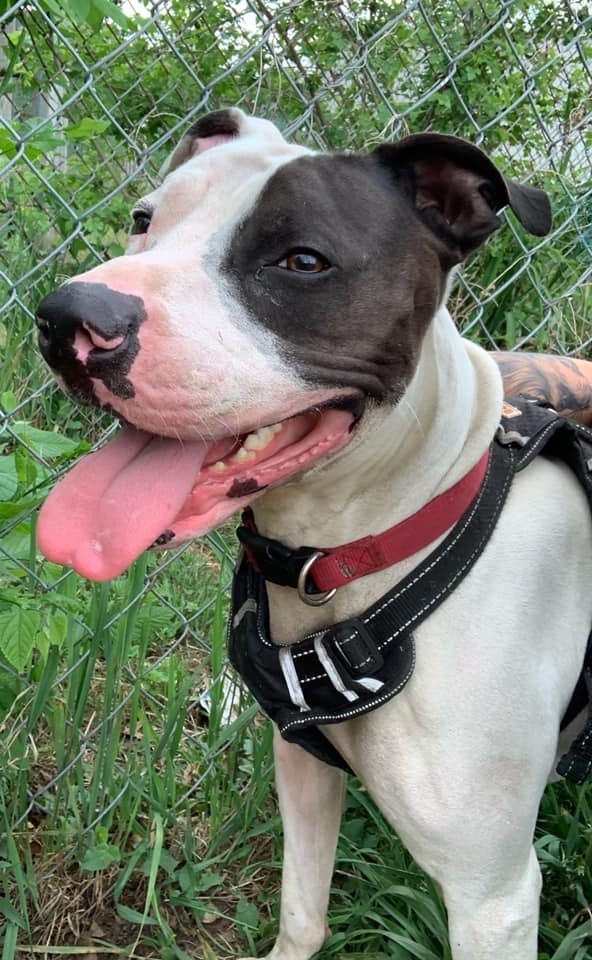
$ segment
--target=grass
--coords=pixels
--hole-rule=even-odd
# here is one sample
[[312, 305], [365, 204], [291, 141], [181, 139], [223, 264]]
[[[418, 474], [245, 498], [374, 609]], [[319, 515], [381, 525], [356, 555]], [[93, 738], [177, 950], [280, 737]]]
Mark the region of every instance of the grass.
[[[93, 634], [81, 637], [74, 623], [57, 670], [56, 656], [49, 658], [37, 681], [16, 699], [3, 724], [7, 753], [1, 814], [7, 829], [0, 853], [4, 866], [1, 908], [6, 918], [3, 957], [58, 953], [75, 955], [77, 947], [92, 943], [92, 952], [120, 950], [123, 956], [204, 957], [263, 951], [271, 945], [276, 927], [281, 856], [279, 822], [273, 799], [270, 728], [244, 703], [229, 727], [222, 726], [222, 681], [211, 686], [212, 708], [207, 720], [195, 694], [218, 676], [225, 643], [223, 612], [228, 565], [224, 558], [216, 564], [191, 550], [185, 559], [196, 581], [209, 576], [207, 608], [200, 614], [208, 623], [210, 653], [197, 638], [172, 639], [166, 627], [155, 635], [150, 618], [140, 617], [147, 560], [140, 561], [111, 598], [112, 589], [101, 586], [88, 590], [89, 617], [96, 625]], [[364, 956], [440, 960], [448, 958], [445, 912], [435, 889], [393, 836], [362, 787], [351, 781], [333, 883], [331, 918], [333, 932], [323, 956]], [[545, 875], [540, 958], [582, 960], [589, 955], [589, 904], [592, 894], [592, 795], [561, 784], [548, 790], [542, 805], [537, 844]], [[129, 608], [110, 628], [114, 603]]]

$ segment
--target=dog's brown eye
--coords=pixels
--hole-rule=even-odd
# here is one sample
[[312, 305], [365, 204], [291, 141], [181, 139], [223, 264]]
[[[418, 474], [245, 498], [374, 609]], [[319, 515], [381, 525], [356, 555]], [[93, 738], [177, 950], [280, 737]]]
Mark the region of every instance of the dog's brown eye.
[[276, 264], [282, 268], [295, 272], [306, 273], [318, 273], [328, 269], [329, 265], [326, 259], [313, 251], [305, 250], [292, 252]]
[[131, 231], [132, 235], [137, 235], [146, 233], [148, 231], [151, 221], [151, 214], [144, 210], [137, 210], [132, 213], [132, 227]]

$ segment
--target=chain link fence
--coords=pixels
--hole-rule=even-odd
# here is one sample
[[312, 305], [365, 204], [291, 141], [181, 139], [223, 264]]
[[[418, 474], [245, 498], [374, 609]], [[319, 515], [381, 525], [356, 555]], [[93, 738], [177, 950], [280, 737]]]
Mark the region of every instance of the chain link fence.
[[[112, 825], [128, 818], [154, 832], [155, 821], [176, 832], [178, 846], [188, 845], [185, 829], [204, 818], [219, 824], [210, 779], [223, 762], [236, 783], [252, 776], [257, 758], [250, 731], [255, 710], [245, 702], [232, 706], [225, 695], [235, 693], [224, 667], [224, 604], [233, 547], [222, 534], [176, 552], [148, 557], [114, 585], [93, 587], [38, 557], [35, 547], [35, 511], [57, 475], [112, 427], [101, 415], [70, 406], [37, 356], [33, 321], [36, 303], [62, 280], [122, 252], [131, 202], [159, 179], [159, 168], [188, 125], [201, 113], [231, 104], [265, 116], [300, 142], [323, 149], [362, 149], [428, 128], [464, 136], [491, 153], [504, 172], [545, 186], [552, 198], [556, 223], [548, 238], [528, 239], [512, 220], [464, 272], [451, 296], [460, 329], [489, 346], [590, 354], [592, 286], [592, 16], [587, 3], [540, 0], [535, 3], [445, 0], [431, 2], [268, 0], [125, 2], [113, 9], [95, 0], [0, 3], [0, 495], [0, 732], [7, 761], [2, 777], [3, 862], [21, 870], [22, 883], [5, 891], [26, 927], [23, 892], [36, 880], [35, 915], [46, 917], [70, 888], [62, 878], [75, 866], [107, 872], [109, 890], [117, 892], [120, 875], [106, 869], [126, 847], [112, 843]], [[88, 891], [77, 889], [80, 917], [93, 911]], [[51, 934], [55, 943], [68, 932], [59, 925]]]

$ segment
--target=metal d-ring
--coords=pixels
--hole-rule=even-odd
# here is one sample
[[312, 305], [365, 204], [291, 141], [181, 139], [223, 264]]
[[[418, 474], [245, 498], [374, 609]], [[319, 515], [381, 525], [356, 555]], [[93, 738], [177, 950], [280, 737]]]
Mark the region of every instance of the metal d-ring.
[[330, 601], [336, 594], [336, 587], [322, 593], [310, 594], [306, 592], [306, 579], [312, 567], [317, 560], [325, 555], [320, 551], [315, 551], [304, 563], [298, 576], [297, 587], [299, 598], [308, 605], [315, 606], [320, 606]]

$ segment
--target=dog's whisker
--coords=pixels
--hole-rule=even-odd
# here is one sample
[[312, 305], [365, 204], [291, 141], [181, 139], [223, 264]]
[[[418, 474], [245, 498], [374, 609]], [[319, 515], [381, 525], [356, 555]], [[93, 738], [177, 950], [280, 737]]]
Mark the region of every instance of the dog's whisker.
[[405, 395], [400, 399], [400, 404], [408, 410], [416, 424], [422, 437], [426, 436], [425, 435], [425, 431], [421, 422], [414, 408]]

